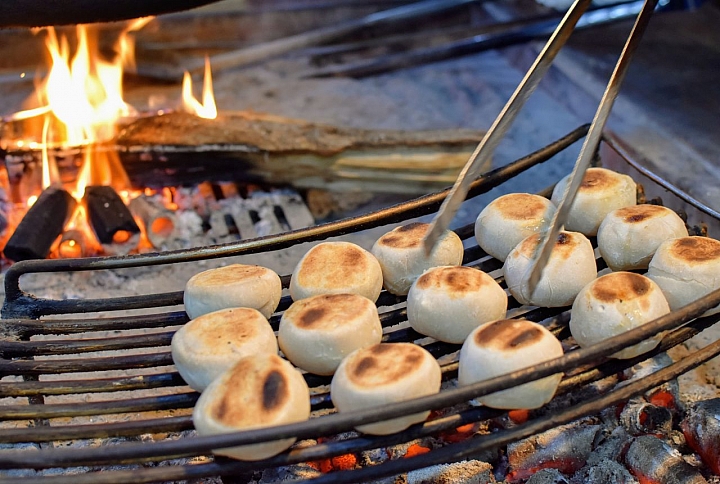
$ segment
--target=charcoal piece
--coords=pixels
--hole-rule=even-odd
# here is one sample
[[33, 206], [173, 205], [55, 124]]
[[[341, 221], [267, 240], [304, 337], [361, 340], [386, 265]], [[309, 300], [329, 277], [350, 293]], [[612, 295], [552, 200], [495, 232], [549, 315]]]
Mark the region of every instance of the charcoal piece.
[[542, 469], [530, 477], [526, 482], [526, 484], [569, 484], [568, 479], [561, 473], [557, 469], [551, 468]]
[[45, 258], [48, 254], [53, 243], [62, 232], [65, 225], [75, 210], [76, 202], [68, 192], [59, 188], [50, 187], [43, 191], [36, 201], [27, 212], [8, 241], [3, 251], [6, 258], [16, 262], [24, 260]]
[[705, 464], [709, 466], [713, 473], [720, 474], [720, 399], [716, 398], [708, 400], [697, 402], [688, 409], [687, 415], [680, 425], [688, 444], [693, 450], [699, 454]]
[[586, 420], [579, 420], [547, 431], [517, 442], [508, 445], [507, 452], [510, 466], [510, 470], [506, 477], [507, 482], [512, 483], [524, 481], [542, 469], [549, 468], [554, 468], [565, 474], [571, 474], [584, 467], [590, 455], [601, 428], [600, 426], [591, 424]]
[[673, 417], [671, 411], [667, 408], [650, 404], [640, 397], [636, 397], [629, 400], [624, 407], [620, 416], [620, 422], [628, 431], [631, 435], [656, 434], [668, 435], [672, 429]]
[[646, 435], [635, 438], [630, 446], [625, 457], [625, 464], [633, 475], [637, 477], [640, 482], [655, 482], [663, 484], [707, 484], [707, 482], [699, 472], [699, 471], [685, 461], [680, 453], [665, 442], [654, 436]]
[[[628, 470], [619, 463], [615, 461], [606, 459], [601, 459], [594, 465], [588, 465], [576, 473], [573, 477], [573, 482], [588, 484], [637, 484], [637, 481]], [[525, 484], [534, 484], [530, 480]]]
[[84, 200], [86, 204], [89, 222], [99, 241], [104, 245], [121, 244], [139, 234], [140, 230], [128, 208], [117, 193], [110, 186], [88, 186], [85, 191]]

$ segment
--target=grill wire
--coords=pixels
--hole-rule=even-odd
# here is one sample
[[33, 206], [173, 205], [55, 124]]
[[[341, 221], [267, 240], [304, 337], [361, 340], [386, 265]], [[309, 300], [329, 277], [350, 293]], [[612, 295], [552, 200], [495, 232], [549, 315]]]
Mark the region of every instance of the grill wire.
[[[140, 316], [107, 316], [84, 319], [36, 319], [40, 316], [175, 306], [182, 303], [182, 292], [102, 299], [58, 300], [38, 298], [19, 289], [20, 276], [33, 273], [105, 270], [192, 261], [279, 250], [290, 246], [403, 221], [436, 211], [447, 192], [443, 191], [366, 215], [278, 235], [223, 245], [149, 255], [73, 260], [26, 261], [13, 265], [6, 275], [6, 297], [0, 334], [0, 376], [21, 376], [23, 381], [0, 381], [0, 397], [25, 397], [29, 404], [0, 406], [0, 419], [6, 423], [31, 419], [33, 427], [0, 429], [0, 444], [44, 443], [41, 449], [0, 451], [0, 470], [53, 469], [53, 476], [23, 477], [23, 482], [96, 483], [173, 481], [216, 476], [237, 476], [247, 472], [391, 446], [503, 415], [507, 412], [468, 405], [468, 400], [562, 371], [565, 375], [556, 397], [572, 404], [539, 416], [513, 428], [451, 444], [419, 456], [324, 475], [311, 481], [319, 483], [363, 482], [435, 464], [457, 461], [586, 416], [668, 381], [720, 354], [720, 340], [649, 376], [603, 394], [587, 395], [588, 385], [679, 344], [715, 323], [720, 316], [692, 319], [720, 303], [720, 291], [632, 331], [588, 348], [569, 351], [563, 357], [520, 371], [469, 386], [445, 390], [435, 395], [367, 411], [328, 415], [295, 424], [210, 437], [186, 436], [152, 442], [109, 442], [117, 438], [132, 440], [149, 433], [179, 433], [193, 429], [191, 415], [173, 416], [174, 411], [187, 414], [199, 395], [188, 390], [178, 373], [163, 368], [173, 364], [168, 348], [175, 327], [187, 321], [186, 313], [176, 311]], [[197, 463], [179, 462], [175, 459], [208, 457], [212, 449], [291, 437], [315, 439], [351, 430], [356, 425], [425, 410], [443, 410], [441, 417], [388, 436], [358, 436], [340, 441], [327, 441], [254, 463], [218, 458]], [[416, 341], [437, 357], [454, 354], [461, 346], [429, 340], [408, 327], [395, 327], [406, 321], [405, 298], [383, 293], [377, 302], [385, 333], [383, 342]], [[482, 194], [566, 149], [585, 135], [588, 126], [582, 126], [559, 140], [526, 157], [487, 174], [474, 183], [470, 196]], [[569, 308], [523, 308], [510, 297], [508, 309], [516, 316], [542, 323], [562, 340], [568, 339]], [[30, 340], [33, 335], [69, 335], [95, 331], [169, 328], [153, 334], [88, 339]], [[609, 360], [604, 356], [664, 331], [668, 331], [657, 349], [631, 360]], [[159, 368], [151, 375], [40, 381], [42, 375]], [[313, 411], [333, 409], [327, 387], [331, 378], [306, 374]], [[463, 263], [484, 270], [502, 283], [501, 264], [474, 245], [465, 250]], [[161, 411], [166, 413], [103, 423], [66, 424], [69, 418]], [[109, 393], [107, 400], [82, 403], [44, 403], [47, 396]], [[161, 348], [157, 353], [81, 358], [82, 353], [126, 349]], [[110, 399], [114, 391], [164, 390], [163, 394]], [[457, 378], [457, 358], [442, 366], [443, 382]], [[84, 439], [100, 439], [104, 445], [71, 448], [66, 443]], [[281, 313], [292, 302], [286, 295], [270, 321], [276, 331]], [[455, 230], [464, 241], [473, 237], [473, 224]], [[693, 206], [691, 197], [674, 189], [676, 195]], [[0, 477], [0, 483], [11, 482], [18, 478]], [[37, 357], [73, 355], [71, 359]], [[286, 289], [290, 276], [283, 276], [283, 285]]]

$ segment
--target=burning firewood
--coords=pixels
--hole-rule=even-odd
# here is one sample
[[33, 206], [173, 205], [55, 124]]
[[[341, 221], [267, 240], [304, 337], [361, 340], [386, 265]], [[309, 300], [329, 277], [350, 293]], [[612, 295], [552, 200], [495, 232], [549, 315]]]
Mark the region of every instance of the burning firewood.
[[[189, 171], [195, 171], [192, 177], [203, 176], [207, 178], [230, 177], [238, 181], [267, 182], [292, 185], [303, 188], [351, 188], [393, 192], [424, 193], [429, 189], [450, 185], [483, 135], [480, 131], [465, 130], [411, 131], [351, 129], [319, 124], [250, 112], [223, 113], [215, 119], [204, 119], [184, 113], [176, 113], [137, 119], [122, 130], [116, 140], [125, 169], [134, 184], [148, 172], [154, 170], [154, 182], [173, 171], [173, 183], [183, 182]], [[205, 173], [198, 174], [196, 164], [190, 164], [190, 158], [197, 159], [198, 154], [203, 155]]]
[[75, 199], [66, 191], [58, 188], [51, 187], [44, 190], [26, 214], [8, 241], [4, 249], [4, 256], [16, 262], [24, 260], [46, 258], [56, 238], [61, 234], [66, 223], [73, 213], [76, 205]]
[[98, 240], [103, 246], [107, 253], [124, 255], [136, 247], [140, 236], [140, 230], [133, 218], [131, 213], [118, 194], [110, 186], [87, 186], [84, 198], [87, 208], [88, 218]]

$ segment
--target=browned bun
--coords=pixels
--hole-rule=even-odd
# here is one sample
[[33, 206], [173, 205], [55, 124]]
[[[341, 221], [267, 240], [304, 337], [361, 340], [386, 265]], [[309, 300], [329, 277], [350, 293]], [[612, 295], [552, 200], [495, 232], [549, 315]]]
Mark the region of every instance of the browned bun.
[[277, 354], [278, 347], [274, 332], [267, 320], [259, 311], [251, 308], [228, 308], [203, 315], [190, 321], [178, 330], [172, 338], [171, 347], [173, 360], [180, 374], [190, 387], [197, 391], [202, 391], [216, 378], [244, 356], [261, 353]]
[[[193, 411], [193, 422], [199, 435], [212, 435], [250, 429], [260, 428], [308, 420], [310, 412], [309, 389], [302, 375], [288, 362], [276, 355], [263, 354], [243, 358], [211, 384], [202, 394]], [[224, 455], [242, 460], [258, 460], [268, 458], [288, 448], [296, 439], [291, 438], [278, 441], [248, 445], [216, 450], [215, 454]]]
[[687, 236], [688, 233], [684, 222], [675, 212], [665, 207], [647, 204], [643, 204], [618, 209], [608, 214], [601, 224], [598, 233], [598, 248], [603, 258], [611, 269], [616, 271], [647, 268], [649, 263], [660, 244], [666, 240]]
[[546, 228], [549, 224], [555, 212], [555, 207], [551, 201], [538, 195], [523, 193], [512, 193], [497, 198], [484, 208], [478, 216], [475, 223], [475, 236], [479, 246], [489, 254], [499, 260], [504, 261], [512, 249], [525, 238]]
[[[510, 319], [491, 322], [480, 326], [469, 335], [460, 351], [458, 381], [459, 385], [467, 385], [526, 368], [563, 355], [562, 345], [556, 337], [544, 327], [536, 323], [519, 319]], [[527, 409], [538, 408], [551, 400], [560, 382], [562, 374], [557, 374], [478, 398], [479, 403], [495, 408], [510, 409]]]
[[[331, 385], [331, 396], [333, 402], [340, 412], [380, 407], [384, 404], [402, 401], [435, 393], [440, 390], [441, 374], [440, 368], [434, 357], [424, 349], [411, 343], [391, 343], [374, 345], [354, 352], [344, 359], [333, 378]], [[383, 435], [400, 431], [427, 418], [429, 412], [422, 412], [386, 421], [359, 426], [358, 430], [366, 433]]]
[[597, 271], [594, 251], [589, 240], [581, 233], [560, 231], [542, 276], [533, 294], [531, 294], [527, 283], [535, 252], [542, 239], [542, 234], [535, 234], [523, 240], [507, 257], [503, 270], [509, 291], [519, 303], [547, 307], [560, 307], [570, 305], [579, 291], [597, 276]]
[[[649, 277], [629, 272], [614, 272], [602, 276], [588, 284], [578, 295], [574, 303], [569, 324], [572, 335], [581, 346], [586, 347], [635, 328], [666, 314], [670, 311], [668, 304], [660, 288]], [[653, 349], [661, 339], [662, 335], [656, 336], [612, 355], [617, 358], [632, 358]]]
[[[565, 224], [565, 230], [579, 232], [587, 236], [596, 236], [600, 224], [609, 213], [616, 209], [637, 204], [637, 186], [633, 179], [626, 175], [602, 168], [592, 167], [587, 170], [581, 183]], [[556, 206], [560, 204], [571, 175], [567, 175], [559, 182], [553, 191], [551, 199]]]
[[252, 265], [233, 264], [227, 266], [208, 270], [195, 275], [187, 282], [184, 295], [184, 301], [186, 312], [191, 319], [217, 310], [235, 307], [247, 307], [257, 309], [267, 318], [271, 316], [279, 303], [282, 291], [282, 286], [279, 276], [273, 271], [264, 267]]
[[475, 268], [460, 266], [443, 266], [430, 269], [418, 278], [409, 291], [407, 301], [407, 313], [408, 321], [413, 328], [420, 333], [442, 341], [459, 344], [477, 327], [490, 321], [505, 318], [508, 298], [505, 292], [495, 280], [487, 274]]
[[293, 272], [289, 288], [291, 296], [295, 301], [315, 295], [349, 293], [358, 294], [371, 300], [376, 301], [382, 289], [382, 271], [379, 263], [371, 253], [356, 244], [345, 242], [324, 242], [310, 249], [300, 261]]
[[395, 228], [378, 239], [373, 246], [371, 251], [379, 262], [382, 269], [384, 286], [390, 292], [397, 295], [406, 295], [414, 281], [427, 269], [438, 266], [461, 265], [464, 251], [461, 239], [453, 232], [449, 230], [444, 233], [429, 256], [425, 254], [422, 241], [429, 227], [428, 223], [412, 223], [407, 225]]
[[365, 297], [355, 294], [331, 294], [315, 296], [294, 302], [282, 316], [278, 333], [278, 343], [285, 356], [298, 367], [309, 372], [322, 375], [332, 375], [344, 357], [357, 349], [380, 343], [382, 336], [382, 327], [375, 304]]
[[[672, 311], [676, 310], [720, 288], [720, 241], [706, 237], [691, 236], [679, 238], [667, 241], [660, 245], [649, 265], [647, 276], [657, 283], [663, 291]], [[720, 310], [720, 306], [707, 311], [705, 315], [713, 314]]]

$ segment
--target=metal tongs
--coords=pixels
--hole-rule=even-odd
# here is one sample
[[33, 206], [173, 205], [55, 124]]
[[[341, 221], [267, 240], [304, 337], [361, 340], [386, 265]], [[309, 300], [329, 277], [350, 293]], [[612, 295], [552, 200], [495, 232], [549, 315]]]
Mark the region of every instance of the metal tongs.
[[[549, 68], [554, 58], [570, 36], [578, 21], [590, 4], [592, 0], [575, 0], [509, 100], [469, 159], [434, 219], [423, 241], [425, 250], [429, 254], [452, 220], [467, 195], [470, 185], [478, 176], [480, 170], [490, 159], [500, 141], [525, 103]], [[558, 234], [565, 222], [585, 173], [599, 144], [602, 132], [630, 63], [632, 57], [649, 22], [658, 0], [645, 0], [608, 83], [584, 142], [559, 206], [535, 253], [528, 282], [529, 294], [533, 294], [552, 251]]]

